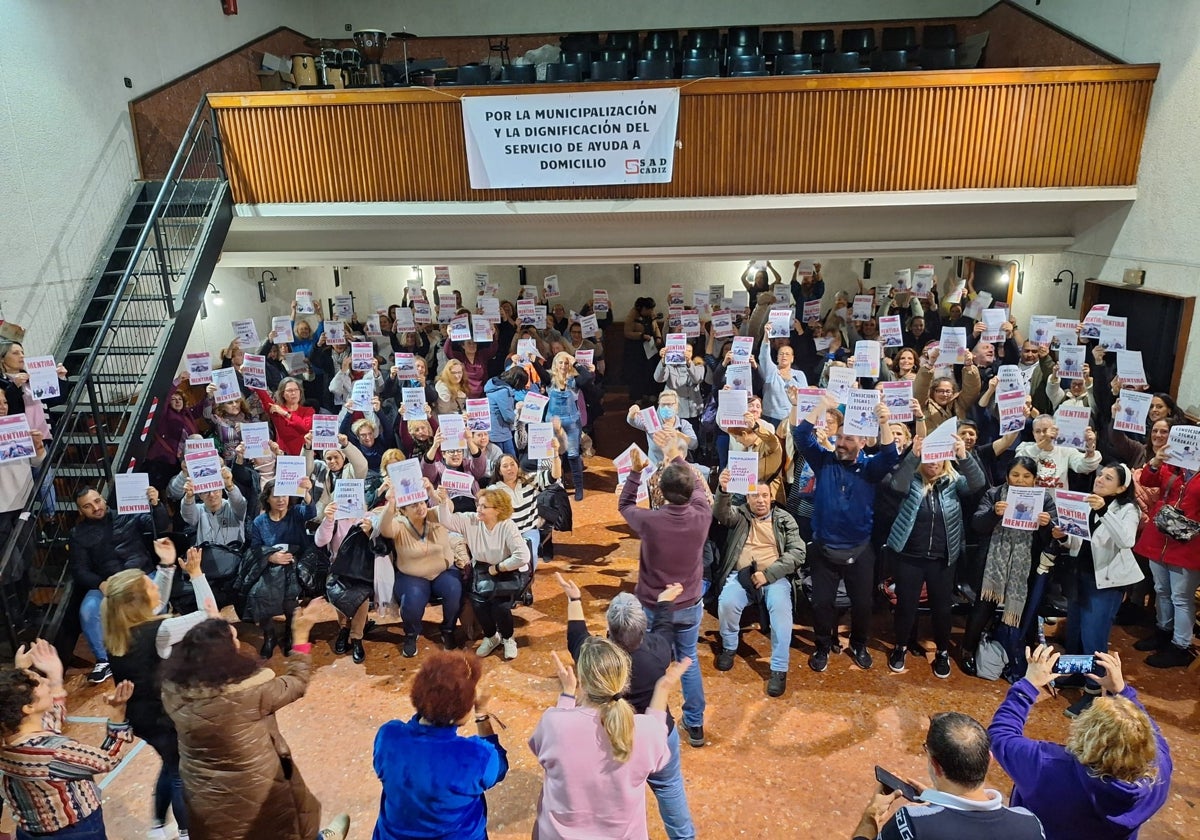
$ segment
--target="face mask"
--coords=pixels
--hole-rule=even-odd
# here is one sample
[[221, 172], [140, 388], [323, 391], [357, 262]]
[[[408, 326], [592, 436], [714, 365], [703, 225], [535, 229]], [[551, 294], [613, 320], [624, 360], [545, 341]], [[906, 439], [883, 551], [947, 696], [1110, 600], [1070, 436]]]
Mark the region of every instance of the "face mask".
[[662, 406], [657, 408], [657, 413], [661, 421], [669, 421], [675, 417], [675, 408], [671, 406]]

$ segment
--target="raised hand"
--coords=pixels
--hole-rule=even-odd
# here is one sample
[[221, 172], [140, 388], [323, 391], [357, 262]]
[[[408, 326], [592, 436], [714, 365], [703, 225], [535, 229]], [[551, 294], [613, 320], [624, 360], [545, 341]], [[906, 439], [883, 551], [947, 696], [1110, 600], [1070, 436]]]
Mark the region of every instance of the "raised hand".
[[577, 584], [564, 578], [560, 572], [555, 572], [555, 579], [569, 599], [578, 599], [582, 596], [580, 590]]

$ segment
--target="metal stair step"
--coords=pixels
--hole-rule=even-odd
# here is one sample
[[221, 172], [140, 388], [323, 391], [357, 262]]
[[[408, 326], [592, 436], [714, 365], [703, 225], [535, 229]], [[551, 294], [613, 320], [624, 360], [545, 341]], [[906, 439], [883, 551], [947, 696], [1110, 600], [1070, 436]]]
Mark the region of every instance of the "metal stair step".
[[105, 467], [99, 464], [62, 464], [55, 467], [54, 471], [57, 478], [62, 478], [81, 477], [85, 478], [96, 477], [103, 477], [108, 475]]
[[[122, 300], [128, 302], [162, 302], [165, 304], [168, 298], [160, 294], [151, 295], [143, 294], [126, 294], [119, 297]], [[95, 295], [91, 301], [112, 301], [118, 298], [116, 294]]]
[[[153, 348], [102, 348], [96, 355], [101, 356], [153, 356], [155, 352]], [[84, 347], [69, 350], [66, 355], [80, 357], [90, 355], [93, 351], [93, 347]]]
[[[113, 327], [148, 328], [161, 327], [167, 322], [165, 320], [151, 319], [139, 319], [137, 320], [125, 320], [109, 325]], [[79, 324], [79, 328], [101, 328], [104, 324], [103, 320], [96, 320], [94, 321], [89, 321]]]

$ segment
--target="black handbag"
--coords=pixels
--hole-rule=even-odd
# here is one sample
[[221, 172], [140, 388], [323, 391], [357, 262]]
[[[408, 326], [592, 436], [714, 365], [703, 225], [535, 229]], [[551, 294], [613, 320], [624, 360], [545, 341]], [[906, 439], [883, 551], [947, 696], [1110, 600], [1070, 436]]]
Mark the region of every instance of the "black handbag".
[[234, 543], [227, 545], [216, 543], [206, 542], [197, 546], [202, 552], [201, 568], [205, 576], [210, 582], [226, 580], [237, 575], [242, 560], [243, 548], [240, 543]]
[[[1154, 517], [1154, 524], [1163, 534], [1171, 539], [1181, 542], [1189, 542], [1200, 533], [1200, 523], [1188, 518], [1178, 506], [1171, 505], [1165, 502], [1178, 476], [1172, 476], [1163, 494], [1164, 503]], [[1188, 486], [1192, 479], [1188, 479], [1180, 496], [1180, 501]]]
[[495, 575], [489, 574], [489, 568], [488, 564], [477, 563], [472, 568], [472, 581], [471, 590], [473, 595], [484, 600], [509, 600], [514, 599], [521, 595], [528, 583], [528, 573], [517, 571], [501, 572]]
[[302, 555], [293, 562], [302, 597], [313, 598], [324, 596], [331, 565], [328, 552], [323, 548], [314, 545], [304, 551]]

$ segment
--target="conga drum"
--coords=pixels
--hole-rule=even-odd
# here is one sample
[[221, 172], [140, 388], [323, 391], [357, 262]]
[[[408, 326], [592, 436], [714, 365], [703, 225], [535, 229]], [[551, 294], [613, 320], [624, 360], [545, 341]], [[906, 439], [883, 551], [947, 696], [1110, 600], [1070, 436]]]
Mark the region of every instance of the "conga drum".
[[363, 63], [366, 74], [366, 85], [371, 86], [382, 86], [382, 79], [380, 67], [388, 38], [387, 34], [381, 30], [368, 29], [356, 31], [353, 36], [356, 44], [364, 59]]
[[345, 88], [344, 79], [341, 67], [341, 51], [334, 48], [324, 48], [321, 53], [318, 70], [323, 84], [338, 89]]
[[341, 66], [344, 75], [345, 87], [356, 87], [362, 84], [361, 80], [362, 56], [358, 50], [353, 48], [341, 49]]
[[294, 54], [292, 58], [292, 74], [298, 88], [315, 87], [319, 84], [315, 57], [310, 54]]

